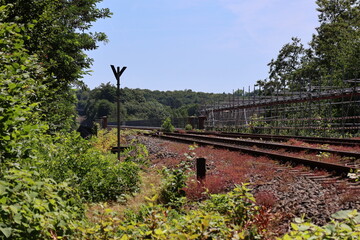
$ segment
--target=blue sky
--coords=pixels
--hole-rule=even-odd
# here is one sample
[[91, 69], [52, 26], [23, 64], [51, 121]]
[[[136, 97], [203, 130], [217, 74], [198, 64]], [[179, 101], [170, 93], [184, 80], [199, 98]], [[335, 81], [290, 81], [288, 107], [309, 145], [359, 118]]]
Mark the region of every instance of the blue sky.
[[309, 42], [318, 24], [315, 0], [105, 0], [97, 7], [108, 7], [113, 13], [112, 18], [98, 20], [93, 26], [92, 31], [105, 32], [108, 36], [110, 42], [106, 44], [100, 43], [98, 49], [86, 53], [94, 60], [92, 76], [84, 76], [84, 82], [92, 89], [103, 83], [111, 82], [116, 85], [116, 80], [109, 65], [128, 66], [121, 78], [121, 87], [137, 88], [166, 91], [190, 89], [196, 91], [220, 93], [224, 92], [229, 93], [239, 88], [253, 86], [256, 81], [267, 77], [268, 69], [267, 63], [276, 56], [283, 45], [291, 41], [291, 37], [300, 37], [305, 44]]

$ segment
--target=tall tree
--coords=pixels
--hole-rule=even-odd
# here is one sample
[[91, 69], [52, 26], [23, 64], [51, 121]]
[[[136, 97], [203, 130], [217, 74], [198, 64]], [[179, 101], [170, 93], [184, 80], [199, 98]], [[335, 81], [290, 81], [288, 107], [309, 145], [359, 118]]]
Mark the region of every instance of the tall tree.
[[41, 82], [46, 81], [45, 69], [39, 64], [39, 60], [36, 55], [30, 55], [24, 47], [24, 39], [28, 38], [23, 30], [26, 28], [31, 28], [31, 26], [22, 25], [3, 21], [8, 13], [9, 6], [5, 5], [0, 6], [0, 164], [0, 178], [1, 176], [1, 169], [4, 167], [3, 162], [6, 160], [10, 162], [15, 158], [24, 157], [27, 151], [24, 143], [31, 140], [30, 134], [36, 132], [36, 134], [41, 131], [40, 122], [40, 112], [38, 111], [41, 100], [42, 92], [47, 89]]
[[360, 71], [360, 0], [317, 0], [319, 15], [319, 19], [320, 25], [317, 29], [317, 34], [312, 38], [311, 47], [313, 48], [318, 59], [319, 64], [322, 68], [322, 75], [327, 78], [331, 78], [337, 85], [342, 84], [342, 80], [360, 77]]
[[2, 20], [5, 22], [13, 22], [19, 24], [32, 24], [31, 28], [24, 28], [25, 33], [28, 37], [24, 42], [24, 46], [30, 54], [36, 54], [49, 77], [43, 82], [48, 90], [44, 92], [42, 106], [43, 116], [47, 116], [48, 120], [53, 123], [52, 127], [54, 130], [64, 127], [69, 127], [69, 116], [75, 112], [74, 104], [76, 100], [74, 93], [71, 89], [72, 85], [81, 84], [80, 78], [91, 65], [92, 59], [88, 58], [84, 51], [97, 48], [97, 42], [106, 41], [106, 35], [103, 33], [92, 33], [88, 31], [92, 23], [100, 18], [105, 18], [111, 15], [109, 9], [98, 9], [95, 5], [103, 0], [0, 0], [3, 5], [10, 4], [9, 14]]
[[268, 64], [270, 68], [268, 81], [257, 81], [260, 86], [298, 88], [299, 85], [306, 86], [306, 82], [315, 80], [322, 85], [345, 85], [343, 80], [357, 78], [360, 76], [360, 0], [316, 0], [320, 26], [316, 28], [317, 33], [313, 35], [308, 47], [305, 47], [298, 38], [292, 38], [292, 42], [284, 45], [280, 51], [276, 59], [272, 59], [270, 63]]

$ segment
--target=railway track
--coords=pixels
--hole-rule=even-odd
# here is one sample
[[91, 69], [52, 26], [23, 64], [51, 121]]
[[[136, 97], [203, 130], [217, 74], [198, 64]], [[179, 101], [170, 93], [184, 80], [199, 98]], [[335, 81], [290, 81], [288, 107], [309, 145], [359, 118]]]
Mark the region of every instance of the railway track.
[[[355, 170], [359, 170], [359, 166], [347, 166], [343, 164], [330, 163], [326, 162], [310, 160], [309, 159], [291, 156], [283, 153], [278, 153], [273, 150], [267, 150], [272, 149], [287, 148], [291, 151], [307, 151], [316, 152], [329, 151], [328, 149], [310, 148], [293, 146], [276, 143], [269, 143], [245, 140], [234, 139], [234, 138], [208, 136], [191, 134], [167, 133], [158, 135], [152, 135], [168, 140], [183, 142], [189, 144], [196, 143], [200, 145], [210, 145], [215, 147], [224, 148], [235, 151], [240, 151], [247, 154], [259, 156], [266, 156], [274, 160], [285, 162], [290, 162], [297, 165], [300, 164], [316, 169], [324, 169], [336, 175], [345, 176], [350, 172]], [[354, 152], [334, 151], [333, 153], [344, 156], [350, 156], [360, 160], [360, 153]]]
[[[325, 145], [325, 144], [341, 146], [360, 147], [360, 139], [342, 138], [341, 139], [337, 138], [316, 137], [294, 136], [277, 135], [259, 134], [240, 133], [222, 132], [204, 131], [206, 132], [188, 131], [187, 133], [199, 135], [209, 135], [225, 137], [233, 138], [237, 138], [256, 139], [269, 141], [280, 142], [285, 142], [291, 139], [293, 139], [312, 144], [318, 144]], [[159, 130], [162, 128], [158, 127], [134, 126], [122, 126], [121, 128], [135, 129], [148, 130]], [[113, 126], [108, 125], [112, 128]]]
[[314, 153], [323, 153], [325, 152], [338, 155], [344, 157], [348, 157], [358, 159], [360, 159], [360, 152], [341, 151], [322, 148], [318, 148], [301, 146], [286, 145], [284, 144], [271, 142], [259, 141], [249, 140], [247, 139], [229, 138], [227, 134], [222, 134], [214, 136], [209, 136], [199, 135], [191, 133], [184, 134], [176, 133], [168, 133], [165, 135], [182, 136], [189, 136], [193, 138], [211, 141], [215, 140], [216, 141], [226, 143], [239, 145], [246, 146], [255, 146], [260, 148], [275, 149], [284, 149], [288, 151], [304, 151]]
[[226, 137], [237, 138], [241, 138], [260, 139], [270, 141], [282, 142], [287, 141], [291, 139], [294, 139], [308, 143], [315, 144], [324, 144], [344, 146], [349, 146], [353, 147], [360, 146], [360, 139], [356, 139], [344, 138], [341, 139], [337, 138], [313, 137], [295, 136], [268, 135], [264, 134], [253, 134], [239, 133], [217, 132], [198, 132], [190, 131], [189, 133], [205, 135], [210, 135]]

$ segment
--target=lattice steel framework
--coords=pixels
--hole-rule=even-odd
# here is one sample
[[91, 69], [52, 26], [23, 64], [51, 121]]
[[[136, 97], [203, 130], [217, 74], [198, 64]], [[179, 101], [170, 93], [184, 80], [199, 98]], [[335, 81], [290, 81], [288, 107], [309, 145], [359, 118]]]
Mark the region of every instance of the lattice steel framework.
[[264, 94], [270, 92], [254, 86], [253, 91], [243, 89], [241, 96], [233, 94], [226, 102], [214, 103], [203, 107], [202, 114], [206, 116], [205, 128], [213, 130], [224, 130], [255, 133], [320, 136], [329, 136], [344, 135], [360, 136], [360, 80], [346, 80], [343, 87], [313, 86], [310, 84], [298, 91], [291, 91], [285, 88], [273, 90], [271, 95]]

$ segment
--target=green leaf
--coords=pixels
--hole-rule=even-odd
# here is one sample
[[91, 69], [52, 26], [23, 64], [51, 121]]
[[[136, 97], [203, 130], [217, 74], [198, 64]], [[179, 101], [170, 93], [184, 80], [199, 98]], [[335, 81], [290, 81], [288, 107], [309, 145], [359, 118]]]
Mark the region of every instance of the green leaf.
[[8, 86], [9, 90], [11, 90], [15, 88], [16, 86], [16, 84], [14, 83], [10, 83]]
[[156, 229], [155, 232], [155, 234], [160, 235], [164, 234], [162, 230], [160, 229]]
[[128, 240], [129, 238], [126, 234], [122, 236], [120, 240]]
[[10, 136], [7, 135], [2, 137], [4, 139], [2, 140], [9, 141], [11, 139]]
[[333, 224], [327, 224], [329, 225], [325, 225], [324, 228], [324, 229], [329, 236], [332, 232], [335, 232], [335, 225]]
[[311, 226], [307, 225], [301, 224], [303, 225], [299, 225], [298, 228], [299, 231], [305, 231], [311, 228], [309, 227]]
[[20, 206], [16, 205], [12, 205], [10, 206], [9, 206], [11, 211], [15, 214], [19, 212], [18, 211], [22, 208]]
[[6, 204], [8, 198], [6, 197], [4, 197], [0, 199], [0, 205], [2, 205]]
[[21, 224], [22, 216], [19, 212], [18, 214], [17, 214], [13, 217], [13, 221], [18, 224]]
[[291, 223], [291, 226], [294, 230], [298, 230], [299, 228], [297, 224]]
[[354, 217], [354, 220], [356, 224], [360, 224], [360, 215], [358, 212], [357, 216]]
[[190, 236], [189, 239], [196, 239], [201, 236], [198, 234], [194, 234]]
[[0, 196], [4, 194], [6, 191], [6, 187], [4, 185], [0, 185]]
[[345, 230], [349, 232], [353, 231], [352, 230], [352, 228], [348, 225], [344, 223], [342, 223], [341, 225], [340, 223], [340, 228], [343, 230]]
[[283, 236], [282, 240], [291, 240], [294, 238], [292, 238], [287, 234], [284, 236]]
[[331, 215], [332, 218], [337, 219], [344, 219], [349, 218], [354, 211], [355, 210], [341, 210], [343, 211], [339, 211]]
[[0, 231], [4, 234], [6, 238], [9, 238], [11, 236], [12, 232], [12, 228], [0, 228]]

